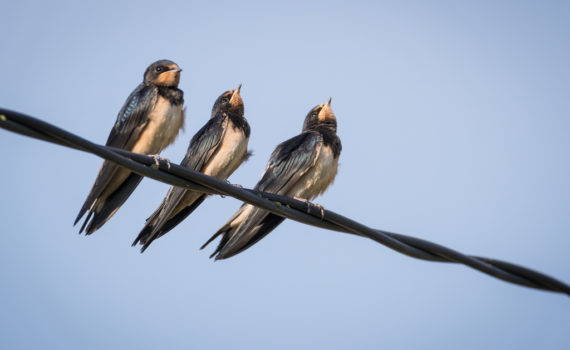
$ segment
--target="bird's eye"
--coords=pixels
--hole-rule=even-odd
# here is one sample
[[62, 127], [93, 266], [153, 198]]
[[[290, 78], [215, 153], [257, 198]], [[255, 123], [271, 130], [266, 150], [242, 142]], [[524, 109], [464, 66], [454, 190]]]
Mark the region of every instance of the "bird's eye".
[[318, 116], [318, 112], [317, 111], [313, 111], [312, 113], [312, 117], [317, 117]]
[[157, 71], [155, 72], [160, 72], [164, 69], [160, 66], [158, 68], [157, 66], [155, 70]]
[[229, 101], [228, 98], [223, 98], [222, 101], [222, 103], [227, 103]]

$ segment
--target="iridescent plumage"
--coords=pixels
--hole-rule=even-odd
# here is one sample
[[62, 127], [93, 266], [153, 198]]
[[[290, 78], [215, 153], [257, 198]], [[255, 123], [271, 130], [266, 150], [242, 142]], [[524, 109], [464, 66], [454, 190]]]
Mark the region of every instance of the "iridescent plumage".
[[[302, 133], [278, 145], [272, 154], [261, 180], [256, 184], [255, 189], [276, 194], [310, 200], [326, 190], [333, 181], [337, 173], [338, 161], [341, 150], [341, 143], [336, 133], [337, 124], [335, 116], [331, 109], [329, 100], [326, 104], [322, 104], [313, 108], [305, 118]], [[222, 235], [221, 241], [213, 254], [217, 259], [225, 259], [244, 251], [269, 233], [284, 220], [284, 218], [249, 204], [245, 204], [201, 247], [203, 248], [218, 236]]]
[[[184, 123], [183, 92], [178, 87], [181, 69], [174, 62], [167, 60], [160, 60], [150, 65], [145, 71], [144, 80], [129, 96], [118, 114], [116, 121], [105, 145], [143, 154], [157, 154], [174, 141]], [[100, 169], [94, 184], [76, 219], [74, 225], [87, 213], [87, 216], [81, 228], [80, 233], [85, 229], [86, 234], [93, 233], [109, 220], [130, 195], [141, 181], [142, 177], [109, 161], [104, 161]]]
[[[250, 128], [244, 116], [244, 108], [240, 93], [241, 84], [237, 89], [224, 92], [216, 101], [212, 109], [211, 118], [193, 137], [181, 165], [186, 167], [220, 179], [227, 179], [249, 155], [247, 148], [250, 132]], [[168, 232], [182, 221], [201, 204], [207, 195], [177, 187], [171, 187], [162, 203], [148, 219], [145, 225], [132, 245], [142, 244], [141, 252], [145, 250], [153, 241]]]

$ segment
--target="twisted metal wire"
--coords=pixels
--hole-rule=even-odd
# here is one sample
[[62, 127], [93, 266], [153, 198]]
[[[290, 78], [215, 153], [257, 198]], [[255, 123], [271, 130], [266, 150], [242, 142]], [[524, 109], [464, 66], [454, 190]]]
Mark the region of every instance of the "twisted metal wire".
[[330, 230], [357, 235], [371, 239], [403, 254], [419, 259], [439, 262], [460, 263], [504, 281], [527, 287], [570, 295], [570, 286], [554, 278], [529, 268], [496, 259], [467, 255], [435, 243], [409, 236], [371, 228], [332, 211], [320, 208], [309, 203], [278, 195], [235, 186], [229, 183], [160, 159], [157, 167], [154, 158], [114, 148], [96, 144], [41, 120], [16, 112], [0, 108], [0, 127], [16, 133], [90, 153], [114, 162], [123, 166], [138, 174], [172, 185], [210, 194], [218, 194], [232, 197], [267, 210], [284, 217], [306, 224]]

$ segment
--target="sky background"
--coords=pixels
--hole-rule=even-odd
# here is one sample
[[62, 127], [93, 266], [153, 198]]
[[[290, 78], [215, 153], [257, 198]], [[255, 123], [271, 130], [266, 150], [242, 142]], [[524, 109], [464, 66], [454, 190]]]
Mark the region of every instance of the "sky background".
[[[275, 145], [299, 133], [307, 111], [331, 97], [343, 146], [336, 182], [315, 202], [370, 226], [419, 237], [471, 254], [492, 257], [532, 267], [570, 284], [570, 2], [488, 1], [277, 2], [217, 1], [214, 5], [189, 2], [95, 2], [1, 1], [2, 27], [0, 34], [0, 106], [38, 117], [95, 142], [104, 143], [126, 96], [141, 82], [144, 69], [156, 59], [169, 58], [183, 67], [180, 88], [184, 90], [187, 109], [186, 130], [161, 154], [178, 164], [193, 134], [208, 120], [213, 102], [221, 93], [242, 84], [245, 114], [252, 128], [250, 147], [255, 153], [229, 180], [250, 188], [257, 182]], [[358, 349], [456, 348], [570, 349], [570, 304], [567, 296], [511, 285], [460, 265], [424, 262], [404, 256], [366, 239], [286, 221], [251, 249], [229, 260], [215, 262], [207, 258], [214, 248], [198, 249], [239, 207], [237, 199], [210, 197], [195, 213], [142, 254], [130, 244], [165, 194], [169, 186], [146, 178], [114, 217], [91, 237], [80, 236], [72, 223], [96, 177], [101, 158], [0, 130], [0, 148], [3, 152], [0, 192], [1, 243], [0, 248], [0, 349], [200, 348]]]

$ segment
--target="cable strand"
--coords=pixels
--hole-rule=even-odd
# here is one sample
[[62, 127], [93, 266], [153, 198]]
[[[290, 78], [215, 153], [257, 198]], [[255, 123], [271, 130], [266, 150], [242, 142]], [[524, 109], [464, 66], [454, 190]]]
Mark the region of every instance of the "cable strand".
[[96, 144], [39, 119], [17, 112], [0, 108], [0, 127], [16, 133], [93, 154], [123, 166], [140, 175], [175, 186], [206, 193], [230, 196], [289, 219], [328, 230], [346, 233], [368, 238], [400, 253], [419, 259], [436, 262], [459, 263], [504, 281], [528, 287], [570, 295], [570, 286], [554, 278], [534, 270], [508, 262], [490, 258], [466, 255], [438, 244], [414, 237], [371, 228], [327, 209], [321, 213], [321, 209], [313, 205], [291, 198], [235, 186], [231, 184], [172, 163], [168, 167], [167, 162], [160, 160], [157, 168], [154, 158], [114, 148]]

